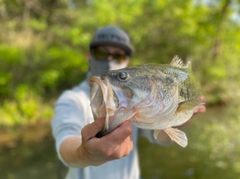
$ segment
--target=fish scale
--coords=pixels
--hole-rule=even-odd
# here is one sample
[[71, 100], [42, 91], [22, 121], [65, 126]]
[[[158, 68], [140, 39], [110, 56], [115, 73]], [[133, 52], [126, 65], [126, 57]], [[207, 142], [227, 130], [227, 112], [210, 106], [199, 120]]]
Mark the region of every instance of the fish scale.
[[199, 100], [200, 96], [200, 85], [197, 79], [195, 78], [191, 68], [191, 63], [184, 64], [181, 59], [175, 56], [170, 64], [145, 64], [133, 67], [129, 67], [117, 70], [110, 71], [100, 76], [94, 76], [90, 78], [90, 84], [91, 106], [94, 118], [96, 120], [106, 113], [105, 126], [103, 130], [99, 132], [97, 136], [101, 137], [108, 134], [126, 120], [130, 120], [134, 125], [140, 128], [154, 130], [154, 136], [157, 140], [160, 131], [164, 130], [171, 139], [183, 147], [186, 147], [188, 142], [185, 133], [175, 128], [184, 123], [190, 119], [193, 114], [196, 107], [204, 104]]

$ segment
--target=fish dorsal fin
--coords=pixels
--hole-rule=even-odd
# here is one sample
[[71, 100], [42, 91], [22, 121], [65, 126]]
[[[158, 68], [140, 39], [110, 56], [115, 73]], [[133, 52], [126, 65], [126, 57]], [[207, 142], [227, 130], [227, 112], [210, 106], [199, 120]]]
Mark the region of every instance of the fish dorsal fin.
[[177, 56], [174, 56], [174, 57], [171, 62], [170, 65], [174, 66], [175, 67], [182, 68], [186, 69], [187, 68], [191, 69], [191, 62], [189, 61], [188, 60], [187, 64], [184, 64], [182, 60], [182, 59]]

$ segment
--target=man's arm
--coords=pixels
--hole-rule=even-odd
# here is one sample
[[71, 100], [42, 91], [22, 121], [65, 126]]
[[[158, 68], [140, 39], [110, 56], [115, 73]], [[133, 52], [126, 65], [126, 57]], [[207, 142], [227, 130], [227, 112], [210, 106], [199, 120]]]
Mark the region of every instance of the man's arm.
[[129, 121], [126, 121], [117, 128], [107, 135], [100, 138], [95, 137], [97, 133], [103, 129], [104, 123], [104, 118], [96, 120], [92, 123], [85, 126], [82, 130], [82, 138], [74, 137], [69, 137], [63, 141], [60, 147], [60, 153], [64, 161], [72, 167], [81, 168], [91, 165], [98, 166], [109, 161], [121, 158], [128, 155], [132, 151], [133, 147], [132, 137], [131, 132], [132, 134], [132, 129]]

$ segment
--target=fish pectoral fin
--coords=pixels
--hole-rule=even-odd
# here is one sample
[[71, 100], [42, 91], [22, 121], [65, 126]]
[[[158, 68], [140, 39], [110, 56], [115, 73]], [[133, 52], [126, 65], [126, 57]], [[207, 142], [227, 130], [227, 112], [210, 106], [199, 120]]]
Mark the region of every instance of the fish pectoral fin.
[[179, 103], [179, 105], [176, 111], [176, 113], [179, 113], [188, 111], [192, 109], [193, 111], [195, 108], [195, 107], [205, 104], [199, 100], [189, 100], [187, 101], [186, 101]]
[[168, 129], [164, 129], [164, 130], [168, 135], [171, 139], [181, 146], [184, 147], [186, 147], [188, 143], [188, 140], [184, 132], [181, 131], [175, 128], [166, 128]]

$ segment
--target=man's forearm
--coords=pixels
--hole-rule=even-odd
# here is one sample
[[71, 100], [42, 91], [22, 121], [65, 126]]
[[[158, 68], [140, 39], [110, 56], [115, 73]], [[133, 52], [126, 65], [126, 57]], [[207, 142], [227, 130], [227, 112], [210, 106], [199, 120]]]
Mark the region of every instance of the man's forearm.
[[75, 137], [70, 137], [63, 141], [60, 147], [60, 153], [63, 160], [69, 165], [76, 168], [83, 168], [89, 165], [87, 161], [86, 155], [84, 154], [84, 150], [80, 147], [82, 143], [82, 142], [81, 138]]

